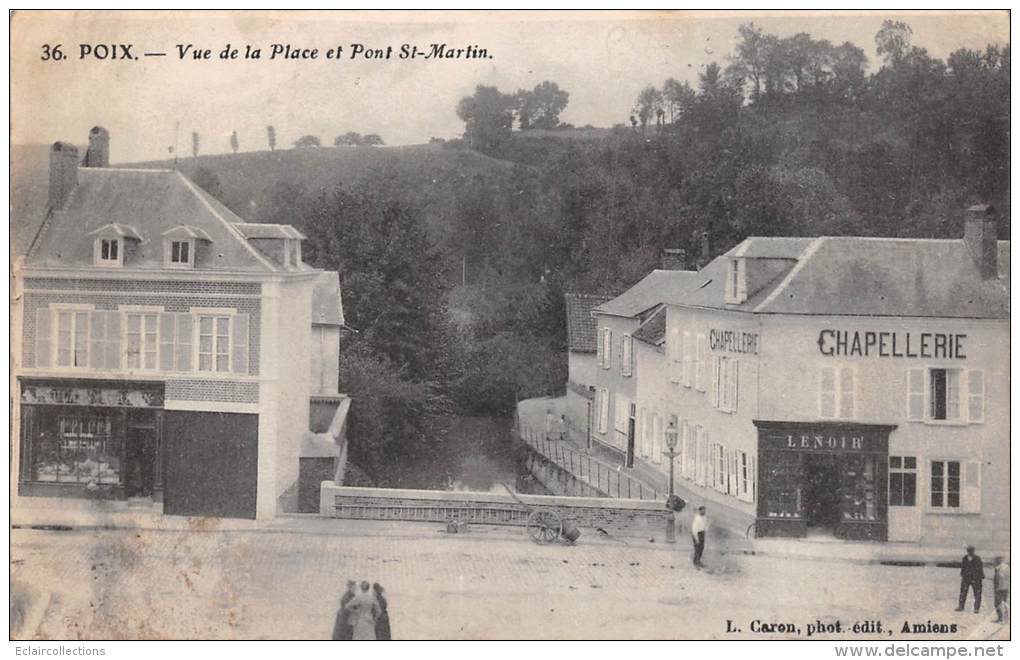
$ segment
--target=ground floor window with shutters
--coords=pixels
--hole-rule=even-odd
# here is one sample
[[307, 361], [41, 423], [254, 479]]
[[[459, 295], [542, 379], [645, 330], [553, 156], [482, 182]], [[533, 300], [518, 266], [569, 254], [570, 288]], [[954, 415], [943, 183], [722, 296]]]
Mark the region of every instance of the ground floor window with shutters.
[[607, 434], [608, 428], [610, 397], [609, 392], [607, 388], [600, 388], [597, 393], [597, 409], [598, 413], [597, 424], [597, 429], [600, 434]]

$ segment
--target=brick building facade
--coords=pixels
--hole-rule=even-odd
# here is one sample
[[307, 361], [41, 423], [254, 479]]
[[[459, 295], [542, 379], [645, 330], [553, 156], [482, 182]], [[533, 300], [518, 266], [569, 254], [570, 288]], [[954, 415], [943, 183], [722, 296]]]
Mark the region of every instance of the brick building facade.
[[[15, 267], [14, 352], [14, 463], [16, 496], [111, 498], [160, 503], [165, 514], [266, 518], [297, 507], [300, 458], [307, 447], [312, 396], [342, 409], [336, 365], [343, 319], [337, 275], [316, 270], [301, 261], [301, 234], [291, 226], [247, 224], [177, 171], [108, 168], [108, 135], [96, 127], [82, 167], [75, 147], [59, 142], [52, 146], [48, 213], [25, 256]], [[341, 450], [319, 447], [314, 456], [339, 455]]]

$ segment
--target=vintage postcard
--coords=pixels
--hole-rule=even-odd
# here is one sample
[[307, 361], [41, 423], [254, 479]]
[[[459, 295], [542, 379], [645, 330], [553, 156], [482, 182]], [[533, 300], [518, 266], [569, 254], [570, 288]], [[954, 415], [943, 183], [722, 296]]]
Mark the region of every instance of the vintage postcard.
[[15, 642], [133, 640], [824, 640], [847, 652], [868, 641], [884, 655], [927, 655], [945, 641], [994, 655], [1010, 637], [1010, 14], [1000, 11], [379, 12], [237, 11], [11, 11], [10, 525], [11, 637]]

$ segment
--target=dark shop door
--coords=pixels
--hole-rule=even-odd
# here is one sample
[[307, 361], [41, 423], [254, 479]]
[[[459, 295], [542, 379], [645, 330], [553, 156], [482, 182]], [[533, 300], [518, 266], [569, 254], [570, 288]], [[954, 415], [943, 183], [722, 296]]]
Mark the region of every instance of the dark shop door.
[[832, 532], [840, 519], [840, 492], [841, 483], [838, 457], [829, 455], [808, 453], [804, 455], [804, 492], [804, 514], [806, 525], [810, 528], [823, 528]]
[[156, 456], [156, 432], [153, 426], [129, 426], [126, 431], [124, 487], [126, 497], [153, 497]]
[[165, 465], [164, 514], [176, 515], [255, 519], [256, 510], [258, 443], [258, 416], [253, 414], [167, 411], [164, 423]]

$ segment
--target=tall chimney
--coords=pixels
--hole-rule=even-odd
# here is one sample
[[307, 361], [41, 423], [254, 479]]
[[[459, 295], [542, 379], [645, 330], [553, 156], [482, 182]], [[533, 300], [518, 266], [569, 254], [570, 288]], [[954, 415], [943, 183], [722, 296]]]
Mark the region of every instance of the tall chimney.
[[76, 146], [62, 142], [57, 142], [52, 145], [50, 153], [49, 204], [50, 209], [55, 210], [63, 209], [71, 192], [78, 183], [78, 150]]
[[104, 168], [109, 167], [109, 133], [104, 127], [94, 126], [89, 133], [89, 143], [83, 163], [83, 167]]
[[700, 241], [700, 247], [699, 268], [702, 267], [711, 261], [710, 249], [709, 233], [707, 229], [701, 232], [699, 237]]
[[978, 204], [968, 208], [966, 212], [964, 231], [964, 241], [969, 250], [982, 279], [991, 279], [998, 276], [998, 261], [997, 224], [994, 219], [995, 212], [994, 208], [986, 204]]
[[684, 270], [686, 266], [686, 250], [679, 248], [663, 248], [661, 256], [661, 268], [664, 270]]

